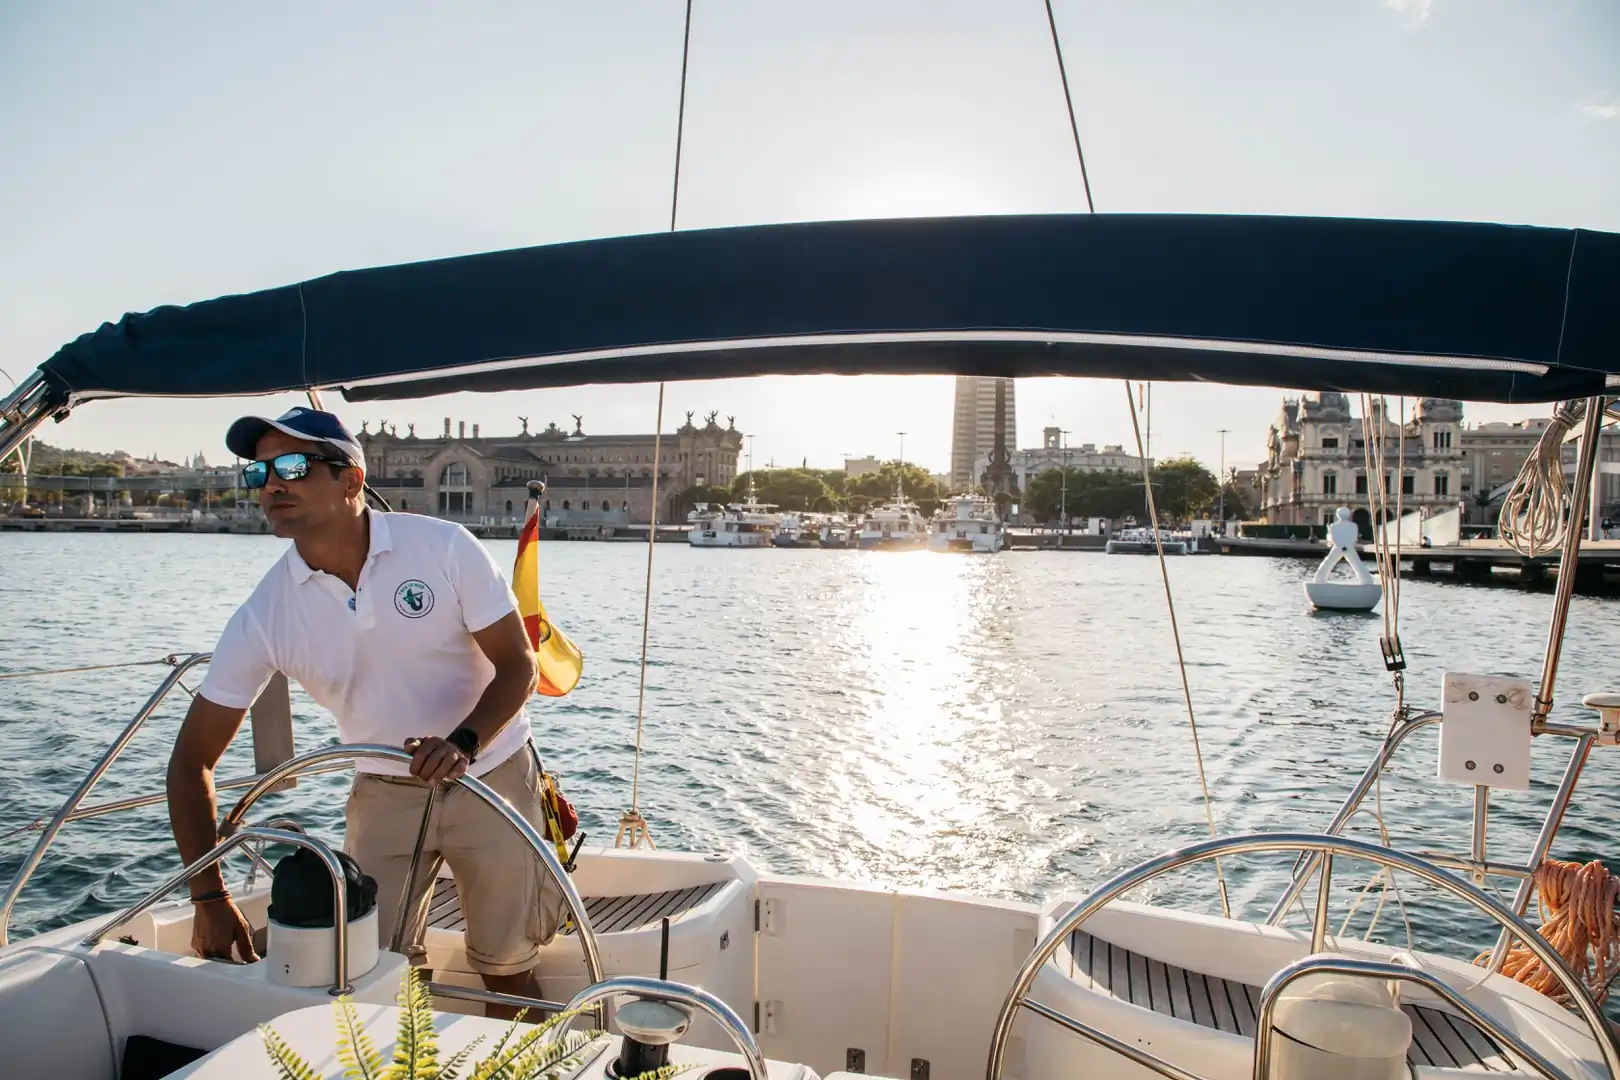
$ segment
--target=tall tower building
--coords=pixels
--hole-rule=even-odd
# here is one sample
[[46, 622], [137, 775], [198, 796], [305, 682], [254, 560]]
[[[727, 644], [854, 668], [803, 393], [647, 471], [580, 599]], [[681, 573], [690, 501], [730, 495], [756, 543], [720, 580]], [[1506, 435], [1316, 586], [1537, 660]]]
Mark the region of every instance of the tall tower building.
[[1015, 381], [1009, 378], [958, 376], [956, 380], [952, 436], [951, 483], [953, 489], [962, 490], [976, 485], [980, 481], [975, 469], [977, 461], [990, 454], [995, 444], [997, 383], [1004, 384], [1005, 449], [1010, 452], [1017, 448], [1016, 436]]

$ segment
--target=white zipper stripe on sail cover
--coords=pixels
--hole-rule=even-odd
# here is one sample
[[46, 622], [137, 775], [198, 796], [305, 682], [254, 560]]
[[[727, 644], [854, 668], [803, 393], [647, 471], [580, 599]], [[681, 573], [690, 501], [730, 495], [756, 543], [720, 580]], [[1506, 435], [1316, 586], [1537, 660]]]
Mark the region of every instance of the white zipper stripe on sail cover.
[[498, 358], [475, 363], [411, 373], [323, 383], [331, 387], [363, 387], [607, 359], [745, 349], [765, 349], [814, 345], [830, 346], [899, 343], [1010, 342], [1091, 344], [1248, 354], [1293, 358], [1506, 372], [1543, 376], [1549, 371], [1548, 365], [1526, 361], [1408, 353], [1389, 353], [1318, 346], [1165, 336], [1077, 332], [963, 330], [811, 335], [669, 343], [590, 350], [542, 356]]

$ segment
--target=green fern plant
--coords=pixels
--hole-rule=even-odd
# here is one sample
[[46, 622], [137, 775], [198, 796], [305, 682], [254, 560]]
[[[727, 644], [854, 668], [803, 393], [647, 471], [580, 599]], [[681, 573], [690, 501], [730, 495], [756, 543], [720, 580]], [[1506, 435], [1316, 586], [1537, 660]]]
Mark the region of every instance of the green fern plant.
[[[392, 1062], [386, 1063], [364, 1028], [349, 997], [340, 997], [334, 1006], [337, 1035], [336, 1055], [343, 1067], [342, 1080], [459, 1080], [484, 1037], [480, 1036], [441, 1064], [429, 990], [412, 968], [406, 971], [397, 1000], [401, 1009]], [[522, 1026], [522, 1013], [501, 1035], [488, 1055], [475, 1063], [464, 1080], [560, 1080], [584, 1060], [601, 1031], [571, 1032], [550, 1045], [541, 1041], [550, 1030], [580, 1014], [576, 1011], [557, 1014], [538, 1026]], [[267, 1024], [259, 1028], [268, 1055], [281, 1080], [325, 1080]], [[682, 1069], [670, 1066], [644, 1075], [634, 1080], [668, 1080]]]

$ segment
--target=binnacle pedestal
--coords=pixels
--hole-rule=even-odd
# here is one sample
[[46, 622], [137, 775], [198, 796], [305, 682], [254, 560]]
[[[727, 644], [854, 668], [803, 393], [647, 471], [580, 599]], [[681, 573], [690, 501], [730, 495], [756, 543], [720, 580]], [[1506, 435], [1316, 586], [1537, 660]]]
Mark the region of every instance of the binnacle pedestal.
[[[1375, 607], [1382, 596], [1382, 588], [1363, 564], [1356, 549], [1360, 528], [1351, 520], [1349, 508], [1341, 507], [1336, 511], [1336, 519], [1329, 529], [1331, 548], [1311, 579], [1304, 586], [1308, 599], [1317, 610], [1368, 611]], [[1340, 562], [1344, 563], [1354, 577], [1354, 581], [1332, 580], [1331, 575]]]

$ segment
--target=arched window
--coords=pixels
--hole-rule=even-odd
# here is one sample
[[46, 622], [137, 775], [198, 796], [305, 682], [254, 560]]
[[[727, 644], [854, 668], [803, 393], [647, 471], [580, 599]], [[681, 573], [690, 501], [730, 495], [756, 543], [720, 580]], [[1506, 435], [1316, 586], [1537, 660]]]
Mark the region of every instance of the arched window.
[[551, 509], [551, 503], [549, 499], [546, 499], [543, 504], [543, 510], [549, 512]]
[[457, 517], [471, 514], [473, 507], [473, 495], [468, 468], [462, 463], [455, 462], [448, 465], [442, 470], [440, 479], [439, 508], [440, 517]]
[[505, 512], [509, 517], [513, 511], [513, 504], [511, 500], [506, 500], [505, 505]]
[[570, 508], [570, 500], [564, 500], [562, 504], [562, 510], [567, 512]]
[[611, 506], [609, 501], [604, 499], [602, 503], [602, 509], [604, 512], [611, 511]]

